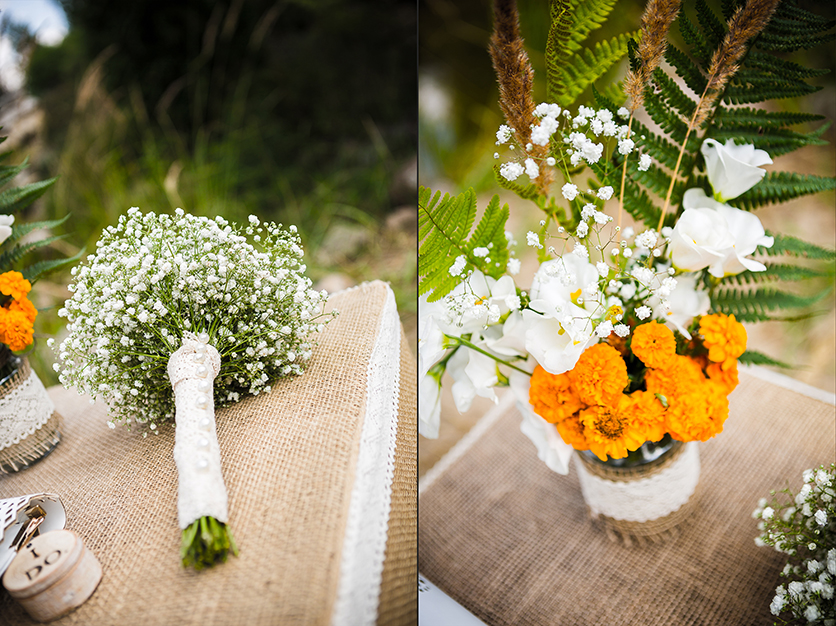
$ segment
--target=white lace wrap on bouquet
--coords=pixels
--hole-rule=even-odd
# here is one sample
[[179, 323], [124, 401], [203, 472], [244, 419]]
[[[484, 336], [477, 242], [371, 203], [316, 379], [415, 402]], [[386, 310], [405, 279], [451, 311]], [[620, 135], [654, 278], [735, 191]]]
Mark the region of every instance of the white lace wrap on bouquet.
[[19, 443], [28, 436], [33, 434], [49, 420], [55, 409], [54, 405], [47, 393], [43, 384], [35, 373], [27, 365], [21, 365], [21, 377], [25, 379], [20, 382], [7, 394], [0, 398], [0, 450]]
[[685, 443], [682, 453], [658, 471], [634, 480], [611, 480], [592, 474], [585, 466], [584, 462], [576, 457], [576, 464], [583, 496], [594, 518], [601, 515], [620, 521], [637, 522], [645, 522], [662, 518], [679, 510], [694, 494], [699, 479], [700, 467], [697, 442]]
[[193, 522], [203, 516], [210, 516], [225, 524], [228, 520], [228, 498], [221, 470], [221, 462], [214, 415], [213, 382], [220, 370], [221, 362], [218, 351], [206, 341], [200, 341], [188, 332], [181, 348], [171, 355], [167, 369], [174, 391], [176, 415], [174, 458], [178, 471], [178, 517], [180, 529], [185, 529]]

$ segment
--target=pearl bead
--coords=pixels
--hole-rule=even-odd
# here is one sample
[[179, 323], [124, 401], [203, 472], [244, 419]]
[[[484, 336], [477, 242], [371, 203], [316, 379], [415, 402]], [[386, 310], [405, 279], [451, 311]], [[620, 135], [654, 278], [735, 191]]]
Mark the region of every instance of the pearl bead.
[[208, 438], [203, 437], [198, 440], [198, 447], [202, 449], [205, 449], [209, 447], [209, 442]]
[[197, 389], [202, 392], [208, 392], [212, 387], [211, 383], [207, 380], [203, 379], [198, 382]]
[[196, 465], [196, 466], [198, 470], [204, 470], [208, 469], [209, 465], [209, 463], [208, 459], [202, 457], [197, 460]]
[[207, 348], [206, 344], [198, 343], [196, 347], [193, 349], [195, 349], [197, 353], [205, 353], [207, 352]]
[[209, 337], [208, 333], [203, 332], [198, 335], [198, 341], [203, 344], [208, 344], [210, 340], [210, 335]]
[[204, 362], [206, 358], [206, 354], [204, 353], [195, 353], [192, 358], [194, 363], [202, 363]]
[[205, 417], [199, 420], [198, 427], [202, 430], [207, 431], [211, 429], [211, 421], [209, 418]]
[[209, 372], [208, 368], [204, 365], [199, 365], [196, 370], [196, 376], [200, 378], [205, 378], [207, 377]]
[[208, 396], [204, 395], [200, 395], [196, 398], [195, 403], [196, 407], [200, 409], [206, 409], [209, 405], [209, 400]]

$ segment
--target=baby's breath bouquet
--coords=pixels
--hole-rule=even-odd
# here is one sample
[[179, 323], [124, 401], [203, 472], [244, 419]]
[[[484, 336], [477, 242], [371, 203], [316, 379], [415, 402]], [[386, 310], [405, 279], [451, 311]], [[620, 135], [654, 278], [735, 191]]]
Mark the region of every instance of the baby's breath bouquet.
[[[779, 618], [779, 623], [819, 624], [825, 626], [836, 626], [836, 463], [829, 466], [804, 471], [802, 488], [794, 495], [789, 488], [782, 490], [785, 497], [780, 502], [773, 491], [770, 502], [762, 498], [752, 516], [757, 519], [761, 534], [754, 540], [758, 546], [771, 546], [790, 557], [780, 576], [788, 583], [779, 585], [770, 607], [771, 613]], [[779, 616], [790, 613], [788, 621]]]
[[[788, 127], [823, 119], [815, 115], [745, 106], [815, 91], [808, 78], [821, 73], [784, 58], [783, 51], [811, 48], [830, 38], [833, 24], [797, 6], [792, 0], [725, 0], [719, 16], [702, 1], [649, 0], [639, 29], [587, 47], [585, 37], [603, 23], [615, 4], [605, 1], [552, 0], [545, 57], [547, 102], [534, 103], [533, 74], [520, 34], [514, 0], [496, 0], [490, 52], [499, 85], [499, 103], [506, 120], [496, 133], [496, 182], [542, 210], [540, 226], [524, 235], [539, 264], [533, 275], [522, 275], [514, 234], [505, 230], [510, 211], [495, 195], [477, 220], [477, 200], [473, 190], [450, 196], [422, 187], [419, 196], [420, 239], [419, 408], [422, 435], [438, 436], [442, 374], [453, 377], [452, 394], [459, 411], [467, 410], [476, 395], [496, 400], [496, 387], [511, 386], [523, 416], [523, 429], [549, 467], [565, 474], [573, 447], [609, 462], [647, 457], [662, 440], [704, 441], [722, 431], [728, 412], [728, 395], [737, 384], [737, 362], [779, 364], [776, 360], [747, 348], [744, 323], [778, 318], [785, 311], [807, 307], [825, 295], [802, 296], [774, 288], [777, 282], [822, 276], [822, 270], [786, 262], [797, 256], [833, 261], [835, 252], [780, 234], [766, 232], [754, 209], [835, 187], [835, 179], [772, 170], [774, 156], [819, 142], [823, 126], [805, 134]], [[630, 65], [623, 82], [602, 86], [596, 81], [626, 54]], [[676, 22], [688, 47], [683, 51], [667, 43], [669, 30]], [[589, 88], [593, 102], [575, 102]], [[637, 226], [626, 226], [627, 213]]]
[[[228, 405], [245, 395], [270, 391], [273, 380], [283, 376], [301, 374], [313, 351], [310, 336], [332, 316], [320, 312], [327, 293], [313, 290], [302, 260], [303, 253], [295, 227], [285, 230], [273, 223], [262, 223], [253, 215], [245, 228], [231, 224], [222, 218], [195, 217], [177, 209], [174, 215], [145, 213], [134, 207], [113, 226], [107, 228], [85, 264], [73, 270], [72, 296], [58, 314], [67, 318], [69, 334], [57, 349], [60, 382], [108, 403], [112, 421], [143, 429], [143, 437], [177, 415], [177, 441], [175, 453], [180, 479], [180, 524], [183, 529], [183, 561], [201, 567], [224, 559], [235, 546], [226, 524], [226, 493], [220, 474], [220, 463], [212, 407]], [[179, 392], [191, 385], [190, 397]], [[194, 502], [205, 496], [209, 503]]]

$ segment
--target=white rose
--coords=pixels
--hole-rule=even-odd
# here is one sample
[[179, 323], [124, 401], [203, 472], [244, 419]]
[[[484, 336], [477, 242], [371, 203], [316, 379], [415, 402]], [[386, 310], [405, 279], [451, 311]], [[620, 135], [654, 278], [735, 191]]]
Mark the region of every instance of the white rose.
[[767, 269], [762, 263], [745, 257], [755, 252], [758, 246], [772, 247], [775, 238], [766, 235], [762, 223], [753, 213], [734, 208], [727, 205], [720, 205], [717, 209], [724, 218], [734, 239], [734, 244], [729, 248], [723, 251], [725, 255], [722, 266], [723, 275], [737, 275], [745, 270], [756, 271], [763, 271]]
[[736, 145], [733, 139], [726, 140], [725, 146], [712, 139], [706, 139], [701, 146], [701, 151], [705, 159], [707, 174], [717, 200], [723, 202], [733, 199], [747, 191], [763, 179], [766, 171], [757, 166], [772, 164], [772, 160], [765, 151], [756, 149], [753, 144]]
[[712, 275], [722, 277], [722, 263], [725, 258], [724, 250], [734, 246], [734, 241], [725, 218], [715, 208], [694, 208], [693, 191], [705, 197], [701, 189], [688, 189], [683, 199], [685, 210], [680, 216], [671, 234], [669, 248], [670, 259], [676, 268], [686, 271], [697, 271], [707, 267]]
[[767, 268], [761, 263], [745, 257], [755, 252], [758, 246], [772, 247], [774, 239], [766, 235], [761, 222], [754, 214], [734, 208], [708, 197], [702, 189], [694, 188], [686, 191], [683, 198], [684, 211], [676, 225], [671, 236], [670, 253], [673, 264], [680, 270], [695, 271], [708, 267], [710, 274], [718, 278], [739, 273], [745, 270], [763, 271]]
[[11, 236], [12, 230], [11, 226], [14, 222], [14, 215], [0, 215], [0, 245], [7, 239]]
[[419, 404], [418, 408], [419, 422], [419, 433], [426, 438], [434, 439], [438, 438], [440, 422], [440, 412], [441, 408], [440, 395], [441, 390], [440, 381], [430, 375], [425, 375], [421, 380], [419, 386]]

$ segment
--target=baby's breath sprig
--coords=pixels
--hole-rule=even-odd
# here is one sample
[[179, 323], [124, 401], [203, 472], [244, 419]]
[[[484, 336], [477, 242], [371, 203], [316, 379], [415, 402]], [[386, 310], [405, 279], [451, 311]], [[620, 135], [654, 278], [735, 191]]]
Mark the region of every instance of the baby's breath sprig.
[[793, 621], [829, 625], [836, 624], [836, 464], [831, 464], [829, 468], [821, 467], [804, 471], [802, 488], [794, 495], [788, 488], [782, 491], [787, 497], [785, 502], [779, 502], [773, 491], [771, 503], [762, 498], [753, 514], [761, 533], [754, 541], [759, 546], [769, 545], [790, 557], [780, 576], [788, 583], [779, 585], [770, 607], [772, 614], [779, 617], [780, 623], [787, 623], [780, 615], [789, 613]]
[[215, 382], [215, 404], [222, 406], [238, 400], [242, 395], [271, 391], [271, 382], [279, 377], [301, 373], [313, 350], [312, 335], [334, 316], [321, 313], [327, 294], [311, 289], [311, 280], [306, 276], [300, 239], [293, 225], [286, 229], [273, 223], [262, 223], [253, 215], [243, 229], [219, 217], [212, 219], [188, 215], [178, 208], [173, 215], [140, 212], [133, 207], [115, 225], [105, 229], [95, 251], [82, 266], [72, 269], [76, 281], [69, 287], [73, 294], [58, 314], [67, 318], [69, 335], [58, 348], [59, 363], [54, 366], [63, 384], [108, 402], [112, 419], [128, 424], [146, 424], [153, 432], [160, 423], [174, 417], [173, 392], [165, 369], [170, 355], [180, 347], [185, 332], [206, 333], [221, 356], [221, 370]]

